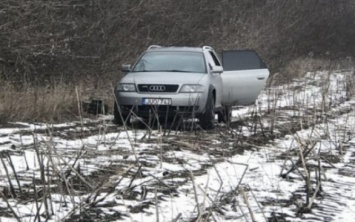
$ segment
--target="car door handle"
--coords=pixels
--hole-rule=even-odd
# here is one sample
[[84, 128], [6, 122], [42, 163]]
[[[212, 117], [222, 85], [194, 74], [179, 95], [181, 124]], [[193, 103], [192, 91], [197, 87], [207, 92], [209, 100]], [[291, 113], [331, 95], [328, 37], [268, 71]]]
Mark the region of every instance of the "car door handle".
[[266, 78], [264, 77], [257, 77], [258, 80], [264, 80]]

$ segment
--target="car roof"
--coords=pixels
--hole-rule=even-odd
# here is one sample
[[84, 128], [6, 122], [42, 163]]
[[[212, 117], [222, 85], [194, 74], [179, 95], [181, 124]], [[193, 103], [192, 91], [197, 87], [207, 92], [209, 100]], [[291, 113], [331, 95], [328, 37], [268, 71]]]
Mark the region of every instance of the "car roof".
[[206, 50], [213, 50], [212, 48], [208, 46], [199, 47], [195, 47], [177, 46], [172, 46], [164, 47], [155, 45], [151, 45], [153, 46], [148, 47], [147, 51], [173, 51], [190, 52], [202, 52]]

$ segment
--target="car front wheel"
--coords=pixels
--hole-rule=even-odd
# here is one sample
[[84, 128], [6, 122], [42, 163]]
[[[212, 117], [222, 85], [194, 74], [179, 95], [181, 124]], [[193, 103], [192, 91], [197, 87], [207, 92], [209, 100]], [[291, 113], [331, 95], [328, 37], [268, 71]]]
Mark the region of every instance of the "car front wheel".
[[209, 129], [214, 129], [215, 127], [215, 110], [214, 112], [215, 106], [214, 98], [213, 96], [209, 98], [206, 105], [205, 112], [202, 114], [201, 115], [199, 119], [200, 123], [200, 126], [204, 129], [208, 130]]

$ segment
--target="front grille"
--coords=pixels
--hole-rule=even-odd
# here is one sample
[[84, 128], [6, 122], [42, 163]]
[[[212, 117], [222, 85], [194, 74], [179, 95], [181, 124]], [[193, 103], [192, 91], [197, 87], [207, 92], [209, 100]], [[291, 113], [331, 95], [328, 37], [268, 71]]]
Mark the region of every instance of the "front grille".
[[166, 84], [162, 85], [156, 84], [138, 84], [138, 88], [139, 92], [151, 92], [156, 93], [173, 92], [177, 92], [179, 85], [172, 85]]

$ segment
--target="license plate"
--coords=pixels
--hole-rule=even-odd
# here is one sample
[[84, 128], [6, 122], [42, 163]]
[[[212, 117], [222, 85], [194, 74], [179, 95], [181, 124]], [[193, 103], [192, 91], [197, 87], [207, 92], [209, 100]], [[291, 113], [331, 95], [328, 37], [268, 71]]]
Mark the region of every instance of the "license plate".
[[142, 104], [145, 105], [170, 105], [172, 104], [172, 100], [169, 98], [143, 98], [142, 100]]

